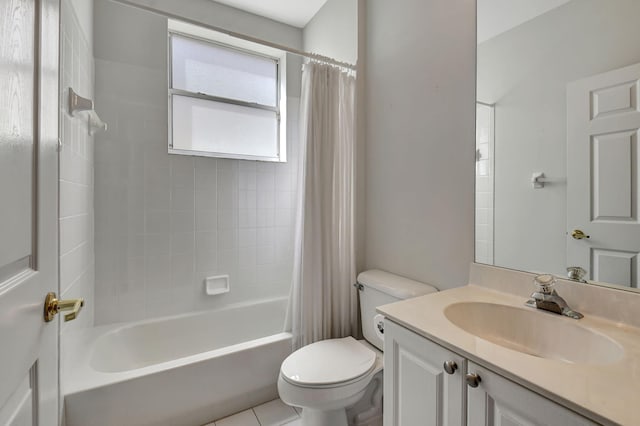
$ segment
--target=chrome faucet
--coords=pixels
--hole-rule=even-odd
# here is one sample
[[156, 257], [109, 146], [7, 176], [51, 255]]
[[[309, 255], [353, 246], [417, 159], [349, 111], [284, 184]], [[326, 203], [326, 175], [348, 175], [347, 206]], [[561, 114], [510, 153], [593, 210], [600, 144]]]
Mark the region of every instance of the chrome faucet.
[[579, 319], [584, 318], [582, 314], [571, 309], [569, 307], [567, 303], [553, 288], [556, 281], [554, 276], [549, 274], [539, 275], [534, 278], [534, 282], [536, 285], [536, 291], [531, 295], [531, 299], [526, 302], [526, 305], [565, 316], [575, 319]]

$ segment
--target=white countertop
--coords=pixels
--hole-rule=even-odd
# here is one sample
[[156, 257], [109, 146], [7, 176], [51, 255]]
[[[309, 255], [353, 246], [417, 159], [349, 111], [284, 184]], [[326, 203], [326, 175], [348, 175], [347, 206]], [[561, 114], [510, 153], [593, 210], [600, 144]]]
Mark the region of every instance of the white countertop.
[[[624, 350], [623, 358], [616, 362], [600, 365], [574, 364], [558, 360], [541, 358], [502, 347], [468, 333], [450, 322], [444, 314], [445, 308], [453, 303], [466, 302], [480, 302], [500, 304], [523, 308], [526, 298], [474, 285], [470, 285], [378, 307], [378, 311], [393, 321], [499, 374], [596, 421], [607, 424], [640, 425], [640, 328], [627, 325], [587, 314], [580, 321], [541, 311], [531, 310], [537, 315], [554, 315], [558, 321], [569, 321], [607, 336], [618, 342]], [[586, 350], [577, 346], [576, 351]]]

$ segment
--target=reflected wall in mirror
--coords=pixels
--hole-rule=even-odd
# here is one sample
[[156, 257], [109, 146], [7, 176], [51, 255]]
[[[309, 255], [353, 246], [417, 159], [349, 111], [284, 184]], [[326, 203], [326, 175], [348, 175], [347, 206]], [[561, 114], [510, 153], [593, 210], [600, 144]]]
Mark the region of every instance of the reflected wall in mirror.
[[638, 139], [640, 121], [640, 0], [478, 0], [476, 176], [476, 261], [519, 270], [567, 275], [567, 267], [578, 266], [587, 271], [585, 278], [591, 281], [604, 282], [637, 289], [640, 246]]

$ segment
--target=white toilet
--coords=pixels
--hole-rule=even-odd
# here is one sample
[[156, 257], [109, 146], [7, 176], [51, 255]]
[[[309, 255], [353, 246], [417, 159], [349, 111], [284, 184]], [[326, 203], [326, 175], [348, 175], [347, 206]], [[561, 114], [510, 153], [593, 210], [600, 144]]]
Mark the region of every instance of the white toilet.
[[397, 301], [438, 291], [434, 287], [379, 270], [369, 270], [358, 275], [362, 327], [365, 340], [360, 342], [351, 337], [325, 340], [308, 345], [289, 355], [282, 363], [278, 383], [278, 389], [281, 400], [287, 404], [302, 408], [302, 426], [345, 426], [349, 425], [370, 426], [382, 424], [382, 384], [383, 316], [376, 314], [376, 307]]

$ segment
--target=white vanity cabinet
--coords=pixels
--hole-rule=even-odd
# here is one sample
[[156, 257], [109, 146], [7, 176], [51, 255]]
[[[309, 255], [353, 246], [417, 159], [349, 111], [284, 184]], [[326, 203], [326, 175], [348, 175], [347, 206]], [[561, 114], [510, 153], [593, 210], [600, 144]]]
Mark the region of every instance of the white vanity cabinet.
[[[580, 426], [597, 424], [552, 401], [485, 368], [391, 321], [385, 320], [384, 381], [384, 426], [452, 426], [456, 425], [481, 426], [532, 426], [547, 425]], [[467, 384], [466, 374], [475, 375], [470, 378], [471, 385]], [[476, 376], [480, 378], [476, 384], [472, 379]]]
[[[489, 370], [469, 361], [466, 366], [469, 374], [481, 378], [476, 388], [468, 386], [467, 393], [467, 426], [495, 426], [502, 425], [525, 426], [552, 425], [575, 426], [599, 425], [582, 416]], [[421, 338], [417, 334], [415, 338]]]
[[[458, 355], [386, 319], [385, 323], [384, 360], [384, 426], [411, 426], [415, 425], [426, 426], [461, 426], [465, 424], [464, 400], [466, 392], [464, 378], [466, 367], [466, 360]], [[449, 362], [451, 375], [445, 372], [444, 362]]]

